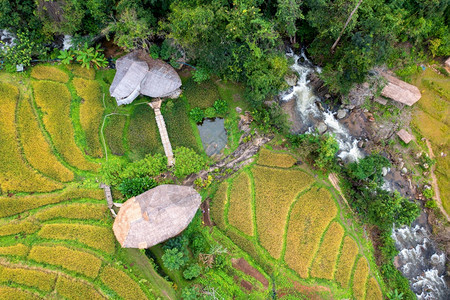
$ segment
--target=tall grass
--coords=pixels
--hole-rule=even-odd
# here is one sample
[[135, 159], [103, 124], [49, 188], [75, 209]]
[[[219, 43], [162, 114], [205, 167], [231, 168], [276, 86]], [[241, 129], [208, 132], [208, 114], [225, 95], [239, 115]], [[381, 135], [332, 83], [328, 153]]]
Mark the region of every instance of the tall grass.
[[212, 219], [219, 229], [224, 230], [226, 229], [225, 216], [224, 217], [225, 212], [225, 208], [227, 201], [227, 195], [228, 183], [226, 182], [222, 182], [219, 187], [215, 194], [213, 202], [210, 210]]
[[127, 117], [123, 115], [112, 115], [107, 117], [107, 121], [103, 131], [105, 138], [107, 144], [112, 153], [116, 155], [124, 155], [126, 150], [124, 146], [124, 142], [123, 137]]
[[252, 204], [251, 185], [249, 177], [246, 172], [241, 172], [233, 181], [230, 192], [229, 206], [228, 213], [228, 220], [230, 225], [232, 225], [244, 233], [251, 236], [253, 235], [253, 219]]
[[39, 80], [49, 80], [63, 83], [67, 83], [69, 79], [69, 78], [68, 74], [61, 70], [52, 66], [38, 65], [34, 67], [33, 66], [31, 73], [31, 77], [32, 77]]

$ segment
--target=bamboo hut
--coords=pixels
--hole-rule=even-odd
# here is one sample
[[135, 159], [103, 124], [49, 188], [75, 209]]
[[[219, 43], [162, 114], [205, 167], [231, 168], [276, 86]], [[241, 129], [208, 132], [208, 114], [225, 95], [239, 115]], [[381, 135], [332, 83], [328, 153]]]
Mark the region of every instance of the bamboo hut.
[[187, 227], [195, 215], [201, 203], [201, 197], [192, 187], [175, 185], [161, 185], [128, 200], [122, 205], [113, 225], [113, 230], [116, 237], [123, 248], [138, 248], [143, 249], [151, 247], [179, 234]]
[[152, 59], [148, 54], [143, 51], [134, 51], [118, 59], [116, 63], [116, 67], [117, 71], [110, 87], [110, 95], [116, 99], [118, 105], [128, 104], [141, 94], [147, 96], [154, 98], [177, 98], [181, 93], [181, 80], [176, 71], [168, 64], [160, 60]]

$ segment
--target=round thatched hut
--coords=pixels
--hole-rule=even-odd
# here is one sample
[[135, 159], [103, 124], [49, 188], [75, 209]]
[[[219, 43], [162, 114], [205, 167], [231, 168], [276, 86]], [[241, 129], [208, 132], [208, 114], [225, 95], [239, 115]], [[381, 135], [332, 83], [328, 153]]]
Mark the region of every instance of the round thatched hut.
[[132, 102], [135, 98], [141, 94], [154, 98], [163, 98], [167, 97], [174, 98], [178, 97], [181, 93], [181, 80], [174, 68], [168, 64], [161, 60], [152, 59], [145, 51], [134, 51], [116, 60], [116, 73], [113, 81], [110, 87], [110, 93], [112, 97], [115, 97], [118, 105], [128, 104]]
[[113, 230], [116, 237], [123, 248], [140, 248], [142, 249], [151, 247], [179, 234], [187, 227], [196, 213], [201, 203], [201, 196], [191, 187], [175, 185], [161, 185], [128, 200], [122, 205], [113, 225]]

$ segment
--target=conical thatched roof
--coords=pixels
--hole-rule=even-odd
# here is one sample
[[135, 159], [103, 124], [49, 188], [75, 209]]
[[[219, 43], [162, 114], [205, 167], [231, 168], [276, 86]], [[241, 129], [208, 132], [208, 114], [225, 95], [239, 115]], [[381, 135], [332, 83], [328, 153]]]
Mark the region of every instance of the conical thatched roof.
[[113, 230], [116, 237], [123, 248], [148, 248], [160, 243], [172, 237], [177, 235], [187, 227], [196, 213], [201, 203], [201, 196], [191, 187], [175, 185], [161, 185], [128, 200], [122, 205], [113, 225]]
[[134, 51], [118, 59], [116, 63], [116, 67], [117, 71], [113, 81], [110, 87], [110, 92], [111, 96], [115, 97], [118, 105], [126, 104], [130, 103], [140, 94], [155, 98], [168, 97], [179, 94], [179, 89], [182, 83], [176, 71], [168, 64], [160, 60], [152, 59], [148, 54], [143, 51]]

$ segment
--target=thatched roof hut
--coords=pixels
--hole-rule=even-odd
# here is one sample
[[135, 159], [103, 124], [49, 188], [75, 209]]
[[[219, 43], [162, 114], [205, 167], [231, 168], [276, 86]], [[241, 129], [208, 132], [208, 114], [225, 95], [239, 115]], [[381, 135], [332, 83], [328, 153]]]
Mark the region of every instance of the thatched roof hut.
[[115, 97], [118, 105], [127, 104], [131, 103], [135, 98], [141, 94], [154, 98], [159, 98], [170, 97], [174, 98], [178, 97], [181, 92], [180, 87], [182, 83], [180, 78], [175, 70], [168, 64], [160, 60], [152, 59], [148, 54], [143, 51], [134, 51], [118, 59], [116, 63], [116, 67], [117, 71], [113, 81], [110, 87], [110, 92], [111, 96]]
[[418, 88], [386, 73], [382, 73], [382, 75], [387, 81], [387, 85], [383, 89], [381, 93], [382, 96], [386, 97], [398, 102], [411, 106], [421, 98], [421, 94]]
[[122, 205], [113, 225], [113, 230], [116, 237], [123, 248], [149, 248], [179, 234], [188, 226], [195, 214], [201, 203], [201, 197], [192, 187], [175, 185], [161, 185], [128, 200]]

